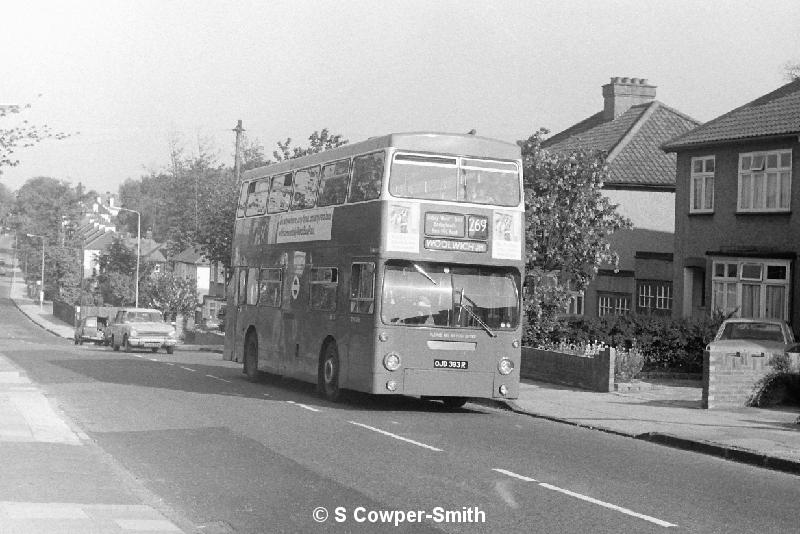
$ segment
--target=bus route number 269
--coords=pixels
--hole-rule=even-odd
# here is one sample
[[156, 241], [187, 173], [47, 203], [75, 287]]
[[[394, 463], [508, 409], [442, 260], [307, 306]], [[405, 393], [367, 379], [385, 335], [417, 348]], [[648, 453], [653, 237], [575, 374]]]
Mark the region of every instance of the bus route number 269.
[[434, 368], [453, 369], [468, 369], [468, 361], [452, 360], [446, 360], [434, 359]]

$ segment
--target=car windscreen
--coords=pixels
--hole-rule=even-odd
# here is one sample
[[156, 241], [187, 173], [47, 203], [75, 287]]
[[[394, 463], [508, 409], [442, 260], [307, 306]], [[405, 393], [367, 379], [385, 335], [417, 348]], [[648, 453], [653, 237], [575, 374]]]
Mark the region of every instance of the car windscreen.
[[719, 339], [724, 340], [752, 340], [767, 341], [784, 342], [784, 337], [780, 325], [772, 323], [741, 323], [733, 322], [726, 325]]
[[95, 317], [88, 317], [86, 318], [85, 319], [85, 323], [84, 323], [86, 327], [95, 328], [97, 327], [97, 318]]
[[160, 312], [131, 312], [126, 317], [127, 322], [164, 322]]

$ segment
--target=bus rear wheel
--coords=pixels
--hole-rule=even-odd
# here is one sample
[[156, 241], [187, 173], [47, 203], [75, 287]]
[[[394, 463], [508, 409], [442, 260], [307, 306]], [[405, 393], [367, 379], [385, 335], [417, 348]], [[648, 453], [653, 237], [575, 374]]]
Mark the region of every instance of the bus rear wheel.
[[445, 407], [449, 409], [456, 409], [460, 408], [464, 406], [469, 399], [466, 397], [443, 397], [442, 401]]
[[334, 342], [326, 345], [321, 358], [318, 379], [318, 386], [320, 391], [325, 398], [332, 402], [338, 402], [341, 397], [341, 390], [339, 386], [340, 368], [340, 362], [337, 348]]
[[258, 379], [258, 341], [256, 335], [251, 332], [246, 338], [244, 348], [244, 372], [250, 381], [255, 381]]

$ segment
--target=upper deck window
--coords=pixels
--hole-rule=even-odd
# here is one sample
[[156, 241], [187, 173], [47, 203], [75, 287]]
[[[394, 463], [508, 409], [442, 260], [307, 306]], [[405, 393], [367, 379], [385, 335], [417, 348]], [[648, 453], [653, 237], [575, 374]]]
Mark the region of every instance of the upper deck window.
[[322, 170], [319, 188], [319, 195], [317, 202], [317, 206], [329, 206], [344, 203], [346, 196], [348, 187], [350, 163], [349, 159], [344, 159], [329, 164], [323, 165]]
[[292, 195], [292, 177], [291, 173], [277, 175], [272, 177], [268, 205], [268, 213], [274, 213], [287, 211], [289, 207]]
[[519, 171], [516, 163], [491, 160], [407, 154], [394, 155], [390, 176], [389, 190], [392, 195], [398, 197], [465, 202], [506, 206], [518, 206], [520, 201]]
[[383, 151], [354, 158], [349, 202], [358, 202], [377, 199], [380, 195], [384, 166], [384, 156]]
[[248, 216], [262, 215], [266, 212], [267, 204], [267, 200], [269, 192], [269, 182], [268, 178], [264, 178], [254, 181], [249, 184], [245, 215]]
[[292, 209], [300, 209], [313, 208], [315, 204], [319, 179], [319, 165], [311, 168], [296, 171], [294, 178], [294, 191], [292, 203]]

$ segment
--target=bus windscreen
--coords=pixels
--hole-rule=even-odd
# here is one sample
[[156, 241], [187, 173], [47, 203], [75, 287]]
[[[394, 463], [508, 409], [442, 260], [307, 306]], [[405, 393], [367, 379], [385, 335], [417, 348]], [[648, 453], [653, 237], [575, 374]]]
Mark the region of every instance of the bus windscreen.
[[422, 326], [436, 326], [460, 328], [474, 328], [505, 329], [516, 328], [519, 321], [518, 286], [515, 276], [509, 269], [406, 262], [386, 264], [382, 297], [381, 317], [384, 324], [396, 324]]
[[520, 201], [519, 172], [516, 163], [481, 159], [418, 155], [397, 153], [393, 158], [390, 176], [389, 189], [391, 194], [397, 197], [444, 201], [453, 201], [505, 206], [518, 206]]

